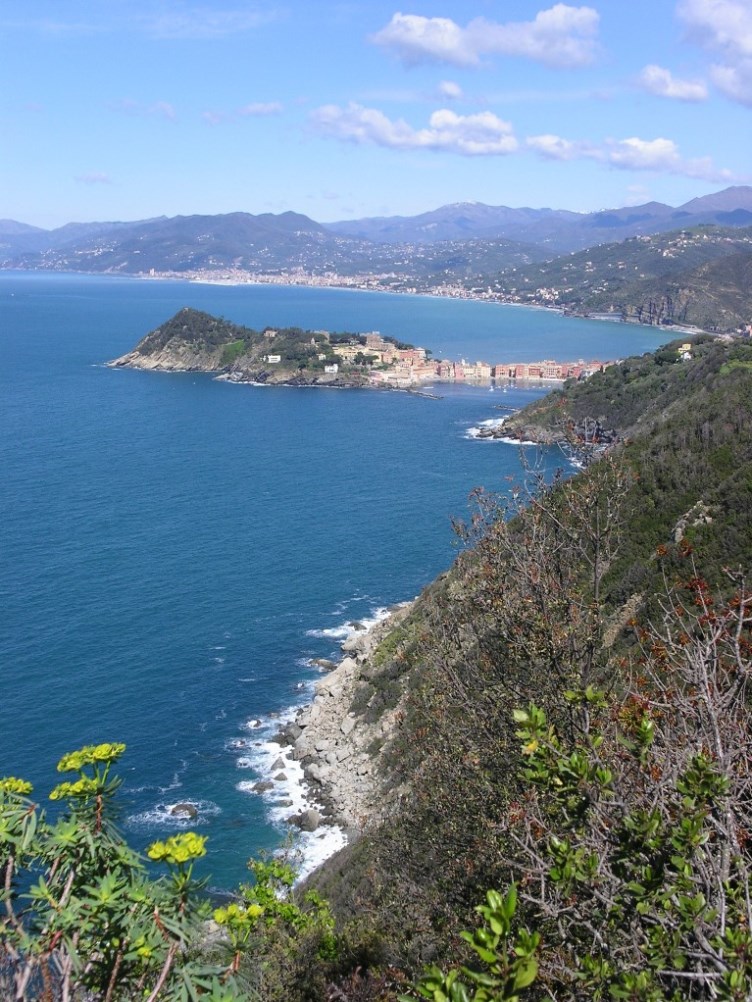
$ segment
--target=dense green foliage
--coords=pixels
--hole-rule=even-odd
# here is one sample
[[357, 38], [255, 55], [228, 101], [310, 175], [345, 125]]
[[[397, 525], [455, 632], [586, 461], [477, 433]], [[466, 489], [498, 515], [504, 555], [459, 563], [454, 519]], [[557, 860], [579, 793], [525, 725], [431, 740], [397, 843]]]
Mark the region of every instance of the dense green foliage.
[[257, 332], [201, 311], [186, 307], [179, 311], [169, 320], [148, 334], [137, 346], [137, 350], [145, 354], [153, 353], [162, 349], [174, 339], [192, 345], [204, 347], [214, 347], [247, 342], [259, 336]]
[[111, 776], [111, 767], [124, 750], [123, 744], [100, 744], [68, 754], [59, 761], [58, 771], [74, 773], [78, 778], [60, 783], [49, 796], [66, 807], [53, 823], [30, 798], [30, 784], [10, 778], [0, 781], [0, 867], [3, 913], [0, 923], [0, 997], [20, 1001], [30, 999], [191, 999], [200, 995], [217, 1002], [237, 997], [223, 965], [209, 965], [202, 961], [199, 949], [208, 908], [198, 898], [202, 885], [193, 878], [194, 862], [205, 854], [205, 839], [190, 832], [151, 845], [148, 855], [168, 866], [168, 877], [153, 880], [148, 876], [143, 862], [124, 842], [112, 823], [113, 801], [120, 782]]
[[634, 677], [626, 697], [588, 687], [561, 693], [572, 712], [567, 728], [555, 728], [536, 705], [514, 711], [521, 745], [524, 796], [511, 803], [505, 825], [510, 844], [509, 867], [518, 879], [521, 910], [535, 934], [520, 927], [512, 939], [517, 894], [513, 886], [505, 899], [491, 891], [481, 912], [486, 926], [464, 936], [490, 971], [456, 968], [446, 975], [434, 966], [416, 986], [417, 995], [440, 1002], [504, 1002], [533, 983], [549, 997], [587, 1000], [599, 998], [660, 1000], [699, 999], [747, 1000], [752, 992], [752, 856], [748, 842], [752, 814], [749, 797], [752, 774], [752, 711], [750, 704], [752, 597], [742, 576], [730, 576], [736, 590], [730, 603], [716, 606], [707, 584], [687, 559], [688, 582], [667, 594], [662, 627], [641, 631], [640, 675]]
[[[263, 382], [271, 377], [288, 379], [303, 375], [315, 380], [321, 378], [326, 366], [336, 363], [340, 369], [350, 370], [349, 379], [356, 383], [363, 380], [359, 370], [374, 363], [378, 358], [365, 350], [366, 335], [312, 331], [295, 327], [257, 331], [191, 308], [183, 308], [173, 317], [144, 337], [134, 351], [146, 358], [166, 352], [178, 360], [178, 367], [230, 374], [231, 376]], [[360, 345], [364, 348], [350, 361], [343, 360], [334, 350], [335, 345]], [[383, 339], [400, 348], [413, 348], [408, 344], [388, 337]]]

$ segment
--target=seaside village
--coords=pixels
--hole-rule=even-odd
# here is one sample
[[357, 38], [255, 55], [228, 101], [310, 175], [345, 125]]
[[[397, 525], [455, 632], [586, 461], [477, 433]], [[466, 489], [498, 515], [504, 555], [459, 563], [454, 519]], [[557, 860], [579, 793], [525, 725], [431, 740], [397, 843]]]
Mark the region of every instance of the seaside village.
[[[552, 382], [573, 378], [584, 379], [614, 362], [597, 360], [569, 362], [558, 362], [547, 360], [536, 362], [506, 362], [493, 365], [483, 361], [469, 362], [465, 361], [433, 360], [425, 348], [399, 348], [376, 331], [364, 334], [365, 344], [360, 341], [331, 345], [331, 349], [342, 361], [343, 365], [356, 364], [366, 357], [369, 365], [369, 379], [373, 384], [402, 388], [428, 383], [432, 381], [453, 382], [486, 383], [492, 380]], [[338, 373], [339, 362], [325, 366], [328, 373]]]

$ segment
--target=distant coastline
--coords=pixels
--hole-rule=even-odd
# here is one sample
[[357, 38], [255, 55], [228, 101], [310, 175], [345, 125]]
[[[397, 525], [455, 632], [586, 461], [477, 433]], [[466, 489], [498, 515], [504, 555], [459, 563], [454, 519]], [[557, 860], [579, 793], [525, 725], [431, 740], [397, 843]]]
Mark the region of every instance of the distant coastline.
[[717, 331], [712, 331], [690, 324], [648, 324], [615, 312], [603, 312], [595, 313], [567, 308], [553, 303], [527, 302], [490, 291], [480, 292], [452, 284], [422, 288], [417, 286], [404, 287], [380, 284], [378, 276], [356, 276], [299, 274], [275, 275], [264, 273], [222, 270], [220, 278], [215, 271], [167, 272], [152, 270], [131, 277], [147, 280], [180, 280], [198, 284], [232, 287], [236, 286], [265, 285], [298, 287], [428, 297], [440, 299], [457, 299], [496, 305], [551, 312], [580, 319], [614, 323], [665, 331], [668, 338], [675, 334], [720, 336]]

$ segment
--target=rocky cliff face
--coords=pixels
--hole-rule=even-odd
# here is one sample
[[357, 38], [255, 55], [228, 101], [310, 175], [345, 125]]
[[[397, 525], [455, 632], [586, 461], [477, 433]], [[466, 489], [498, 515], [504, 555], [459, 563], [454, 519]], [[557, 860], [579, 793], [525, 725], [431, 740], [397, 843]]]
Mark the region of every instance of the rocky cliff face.
[[132, 368], [155, 371], [181, 371], [218, 372], [222, 370], [222, 347], [208, 348], [198, 348], [193, 345], [173, 339], [161, 348], [149, 354], [137, 349], [107, 363], [112, 367]]
[[383, 819], [401, 792], [388, 782], [379, 752], [390, 744], [401, 727], [401, 693], [398, 687], [389, 700], [383, 700], [373, 682], [380, 674], [377, 652], [382, 641], [406, 619], [411, 608], [408, 604], [394, 608], [387, 619], [363, 634], [358, 635], [343, 645], [344, 659], [317, 685], [315, 697], [281, 733], [281, 740], [293, 746], [292, 757], [301, 762], [312, 791], [332, 820], [352, 832], [361, 831], [368, 823]]

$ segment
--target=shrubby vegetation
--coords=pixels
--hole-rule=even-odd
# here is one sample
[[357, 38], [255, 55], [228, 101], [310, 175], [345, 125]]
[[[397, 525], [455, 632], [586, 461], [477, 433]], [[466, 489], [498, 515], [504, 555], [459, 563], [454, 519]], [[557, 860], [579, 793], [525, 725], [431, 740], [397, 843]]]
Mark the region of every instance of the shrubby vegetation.
[[[547, 895], [536, 902], [529, 873], [544, 879], [546, 839], [557, 837], [578, 852], [594, 834], [572, 836], [571, 823], [554, 796], [560, 775], [531, 788], [530, 737], [521, 743], [515, 712], [543, 715], [551, 756], [590, 765], [576, 781], [596, 799], [601, 836], [645, 809], [645, 797], [653, 795], [661, 820], [652, 852], [665, 855], [674, 832], [666, 819], [690, 813], [682, 798], [693, 798], [703, 819], [699, 846], [684, 845], [691, 873], [679, 892], [693, 898], [705, 839], [724, 844], [713, 814], [727, 793], [715, 787], [719, 763], [702, 759], [703, 746], [690, 669], [710, 665], [730, 639], [745, 591], [735, 569], [750, 567], [752, 455], [748, 402], [752, 385], [745, 343], [721, 344], [701, 339], [690, 362], [681, 362], [675, 350], [627, 362], [581, 386], [570, 386], [520, 415], [519, 423], [530, 428], [540, 415], [566, 428], [570, 414], [602, 416], [628, 439], [573, 479], [545, 486], [532, 468], [505, 500], [479, 494], [476, 518], [463, 532], [471, 548], [425, 594], [410, 616], [377, 652], [367, 683], [375, 692], [401, 682], [403, 724], [382, 752], [387, 788], [404, 790], [388, 821], [367, 833], [342, 867], [333, 862], [316, 880], [345, 924], [357, 929], [359, 909], [369, 914], [369, 955], [382, 965], [397, 965], [414, 975], [427, 962], [479, 969], [460, 933], [475, 926], [475, 909], [492, 887], [502, 894], [516, 880], [517, 918], [546, 942], [577, 944], [576, 923], [594, 909], [582, 877], [581, 910], [567, 917], [569, 897], [547, 876]], [[652, 971], [644, 989], [638, 979], [625, 997], [693, 997], [681, 977], [647, 936], [626, 962], [590, 981], [561, 980], [548, 955], [530, 992], [557, 997], [618, 997], [642, 963]], [[632, 753], [632, 787], [624, 779], [631, 718], [642, 708], [654, 720], [655, 734], [645, 766]], [[640, 905], [641, 926], [670, 922], [656, 911], [658, 897], [673, 894], [667, 869]], [[706, 657], [689, 660], [689, 642], [701, 646], [716, 615], [728, 630]], [[736, 620], [740, 659], [727, 678], [745, 678], [749, 668], [749, 623]], [[623, 933], [613, 915], [603, 927], [603, 951], [618, 954]], [[534, 802], [540, 841], [531, 847], [511, 820], [530, 817]], [[699, 997], [722, 997], [716, 976], [686, 980]], [[688, 969], [720, 970], [715, 960], [698, 960], [684, 939], [675, 948], [688, 954]], [[652, 861], [635, 855], [621, 891]], [[460, 1000], [460, 975], [453, 976], [454, 996], [439, 978], [432, 990]], [[725, 968], [730, 982], [749, 974], [742, 944], [736, 974]], [[745, 871], [744, 812], [737, 821]], [[580, 954], [568, 954], [570, 976]], [[712, 935], [727, 935], [723, 918]], [[702, 913], [712, 926], [713, 903]], [[610, 768], [612, 780], [591, 772]], [[746, 734], [750, 720], [732, 725]], [[620, 889], [612, 870], [611, 894]], [[480, 986], [467, 984], [470, 999]], [[669, 921], [688, 923], [685, 913]]]
[[504, 898], [492, 890], [479, 910], [485, 925], [464, 936], [484, 965], [443, 972], [434, 966], [416, 986], [417, 997], [458, 1002], [516, 999], [529, 985], [553, 999], [748, 999], [752, 990], [752, 855], [748, 844], [751, 827], [752, 715], [750, 708], [752, 596], [743, 577], [732, 575], [735, 590], [730, 601], [719, 607], [688, 557], [688, 581], [667, 593], [661, 627], [640, 631], [640, 657], [626, 694], [589, 687], [562, 692], [572, 716], [566, 727], [554, 727], [535, 703], [513, 712], [521, 748], [523, 795], [510, 803], [504, 825], [509, 847], [508, 868], [517, 879]]
[[113, 824], [114, 797], [121, 782], [110, 772], [126, 746], [112, 743], [88, 746], [62, 757], [57, 771], [76, 775], [54, 787], [49, 797], [65, 806], [53, 823], [31, 798], [31, 784], [12, 776], [0, 780], [0, 998], [18, 1002], [40, 999], [50, 1002], [85, 1002], [140, 999], [179, 1002], [201, 998], [209, 1002], [286, 1000], [308, 981], [298, 965], [307, 954], [328, 961], [336, 956], [333, 922], [326, 904], [311, 890], [299, 903], [293, 888], [294, 870], [281, 860], [251, 862], [255, 882], [241, 887], [231, 902], [213, 910], [204, 892], [205, 882], [194, 877], [194, 864], [206, 854], [206, 838], [188, 831], [151, 844], [147, 858], [166, 867], [165, 877], [149, 877], [144, 860], [128, 847]]
[[555, 305], [582, 313], [604, 313], [638, 322], [659, 325], [692, 324], [705, 330], [736, 331], [748, 322], [750, 314], [751, 229], [701, 224], [690, 228], [629, 238], [617, 243], [605, 243], [546, 261], [505, 270], [481, 282], [521, 301]]

